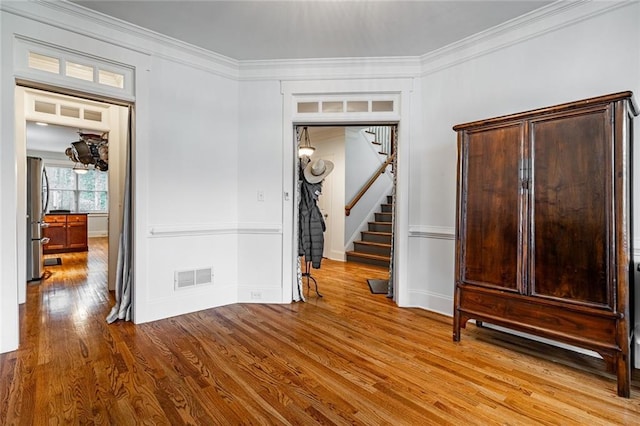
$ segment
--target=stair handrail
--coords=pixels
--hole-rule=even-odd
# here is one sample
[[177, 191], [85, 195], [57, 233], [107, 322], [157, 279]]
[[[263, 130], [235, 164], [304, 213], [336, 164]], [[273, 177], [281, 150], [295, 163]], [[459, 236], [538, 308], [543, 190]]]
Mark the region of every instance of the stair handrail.
[[345, 215], [349, 217], [350, 212], [357, 203], [377, 179], [394, 160], [396, 155], [395, 152], [387, 158], [387, 159], [374, 173], [367, 182], [352, 200], [352, 201], [345, 206]]

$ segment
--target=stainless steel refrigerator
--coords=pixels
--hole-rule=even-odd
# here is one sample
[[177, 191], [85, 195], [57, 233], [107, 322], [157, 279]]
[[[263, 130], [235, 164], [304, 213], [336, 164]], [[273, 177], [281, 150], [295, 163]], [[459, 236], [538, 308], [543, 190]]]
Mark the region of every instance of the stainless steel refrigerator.
[[47, 209], [49, 195], [48, 184], [48, 180], [42, 159], [35, 157], [27, 157], [27, 216], [26, 220], [27, 232], [27, 281], [37, 281], [42, 279], [44, 269], [43, 246], [50, 240], [42, 235], [42, 228], [49, 226], [44, 221], [44, 215]]

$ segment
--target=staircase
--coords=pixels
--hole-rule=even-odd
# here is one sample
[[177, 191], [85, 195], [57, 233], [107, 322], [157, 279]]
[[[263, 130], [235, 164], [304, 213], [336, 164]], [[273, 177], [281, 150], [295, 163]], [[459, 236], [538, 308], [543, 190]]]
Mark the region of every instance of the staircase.
[[375, 222], [368, 222], [368, 231], [361, 231], [361, 240], [354, 242], [354, 250], [346, 252], [347, 261], [370, 264], [388, 267], [390, 263], [392, 231], [392, 196], [387, 196], [387, 203], [381, 204], [381, 211], [375, 213]]

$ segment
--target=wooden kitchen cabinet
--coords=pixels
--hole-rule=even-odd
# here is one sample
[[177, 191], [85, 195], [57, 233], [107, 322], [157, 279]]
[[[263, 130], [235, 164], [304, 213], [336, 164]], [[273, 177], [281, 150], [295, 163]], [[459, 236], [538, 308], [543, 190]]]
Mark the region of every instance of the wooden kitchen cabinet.
[[634, 325], [633, 313], [632, 218], [632, 119], [638, 113], [631, 92], [625, 92], [454, 126], [458, 136], [458, 168], [454, 313], [453, 340], [460, 340], [460, 331], [469, 319], [498, 325], [592, 350], [601, 354], [611, 372], [617, 375], [617, 395], [628, 397], [630, 393], [631, 364], [630, 349]]
[[43, 236], [50, 239], [49, 243], [43, 246], [43, 254], [88, 251], [88, 239], [87, 214], [49, 214], [45, 216], [45, 221], [49, 226], [43, 229]]

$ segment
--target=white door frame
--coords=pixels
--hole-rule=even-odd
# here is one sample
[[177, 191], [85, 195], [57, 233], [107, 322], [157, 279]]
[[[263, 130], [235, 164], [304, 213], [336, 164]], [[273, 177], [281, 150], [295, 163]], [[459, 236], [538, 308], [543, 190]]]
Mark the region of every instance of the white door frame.
[[[26, 83], [31, 87], [47, 90], [58, 89], [68, 94], [120, 104], [135, 104], [139, 112], [136, 116], [132, 161], [137, 161], [136, 166], [145, 166], [149, 123], [149, 71], [151, 67], [151, 55], [138, 50], [92, 37], [63, 22], [65, 18], [55, 23], [46, 20], [30, 19], [32, 15], [38, 16], [44, 10], [18, 7], [17, 14], [4, 20], [0, 32], [2, 36], [2, 74], [0, 80], [0, 91], [4, 94], [0, 103], [1, 120], [0, 132], [4, 143], [0, 145], [0, 185], [3, 201], [0, 207], [0, 294], [0, 353], [18, 349], [20, 338], [18, 293], [18, 266], [16, 227], [17, 223], [18, 195], [21, 187], [17, 177], [18, 155], [15, 140], [16, 135], [15, 116], [16, 101], [14, 96], [16, 84]], [[146, 202], [134, 199], [143, 197], [145, 184], [139, 183], [135, 173], [132, 177], [132, 191], [135, 216], [133, 227], [135, 252], [146, 254], [146, 242], [135, 236], [143, 234], [146, 214]], [[133, 321], [144, 321], [146, 312], [144, 298], [146, 294], [145, 271], [134, 264], [135, 296], [141, 292], [142, 297], [134, 297], [133, 308]], [[68, 58], [71, 62], [94, 67], [93, 81], [74, 78], [63, 65]], [[99, 70], [114, 72], [123, 78], [123, 85], [104, 84], [99, 78]], [[30, 52], [45, 56], [58, 66], [54, 69], [38, 66], [29, 62]]]
[[[398, 168], [396, 178], [396, 212], [394, 234], [394, 257], [393, 280], [395, 284], [394, 294], [398, 306], [407, 306], [408, 297], [407, 272], [408, 230], [408, 173], [410, 138], [410, 110], [413, 79], [408, 79], [290, 81], [282, 82], [281, 91], [283, 98], [283, 204], [282, 251], [282, 303], [289, 303], [294, 300], [293, 294], [298, 275], [297, 260], [298, 244], [295, 240], [295, 224], [297, 220], [295, 177], [298, 157], [296, 149], [295, 127], [305, 125], [329, 125], [344, 126], [374, 123], [383, 123], [396, 124], [398, 128], [398, 145], [397, 160]], [[374, 99], [390, 99], [395, 103], [391, 111], [377, 111], [371, 108], [365, 112], [351, 112], [345, 107], [342, 112], [323, 112], [323, 102], [331, 101], [333, 105], [342, 100], [345, 106], [350, 99], [355, 102], [368, 100], [370, 108]], [[298, 108], [298, 102], [319, 103], [315, 113], [301, 112]]]
[[[68, 95], [56, 92], [30, 88], [23, 85], [16, 86], [15, 111], [17, 170], [19, 186], [24, 187], [26, 171], [24, 165], [26, 161], [26, 135], [25, 130], [27, 121], [37, 121], [64, 126], [109, 133], [109, 168], [108, 172], [109, 188], [109, 203], [108, 208], [109, 218], [108, 233], [109, 237], [108, 262], [108, 290], [115, 290], [119, 237], [122, 227], [122, 201], [124, 186], [127, 144], [128, 110], [123, 106], [108, 102], [89, 100], [76, 95]], [[97, 110], [102, 114], [102, 121], [88, 120], [80, 118], [62, 116], [56, 113], [48, 114], [35, 112], [30, 106], [36, 101], [46, 102], [54, 105], [61, 103], [67, 106]], [[26, 191], [18, 191], [18, 206], [17, 243], [18, 265], [25, 265], [26, 231], [20, 225], [20, 218], [26, 216]], [[26, 298], [26, 281], [24, 268], [18, 268], [19, 289], [18, 294], [19, 304], [25, 303]]]

